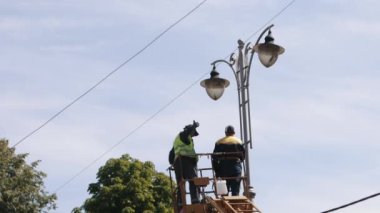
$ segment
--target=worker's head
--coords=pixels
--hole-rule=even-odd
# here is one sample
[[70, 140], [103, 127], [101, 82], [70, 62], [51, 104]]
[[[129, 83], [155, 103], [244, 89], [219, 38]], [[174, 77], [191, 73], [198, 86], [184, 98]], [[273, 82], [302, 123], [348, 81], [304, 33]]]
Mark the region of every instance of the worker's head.
[[235, 134], [235, 131], [233, 126], [232, 125], [228, 125], [225, 129], [225, 132], [226, 136], [231, 136]]
[[188, 133], [191, 137], [198, 136], [199, 134], [196, 129], [198, 126], [199, 128], [199, 123], [195, 121], [193, 121], [193, 124], [190, 124], [184, 127], [184, 132]]

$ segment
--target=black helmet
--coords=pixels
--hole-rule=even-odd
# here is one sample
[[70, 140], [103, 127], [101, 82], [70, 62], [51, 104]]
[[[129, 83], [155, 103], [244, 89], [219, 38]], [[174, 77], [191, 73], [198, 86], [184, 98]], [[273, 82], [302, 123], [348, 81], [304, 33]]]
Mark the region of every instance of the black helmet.
[[232, 125], [228, 125], [225, 129], [225, 133], [233, 133], [234, 135], [235, 132], [234, 127]]
[[199, 123], [195, 121], [193, 121], [193, 124], [186, 125], [184, 128], [184, 132], [185, 131], [189, 133], [192, 133], [193, 131], [193, 135], [191, 136], [198, 136], [199, 134], [196, 129], [198, 126], [199, 128]]

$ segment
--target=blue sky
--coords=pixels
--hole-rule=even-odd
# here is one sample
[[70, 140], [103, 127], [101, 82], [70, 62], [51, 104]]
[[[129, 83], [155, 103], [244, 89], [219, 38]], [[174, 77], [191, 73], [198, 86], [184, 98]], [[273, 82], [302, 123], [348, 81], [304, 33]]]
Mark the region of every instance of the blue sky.
[[[268, 69], [264, 67], [255, 58], [250, 83], [254, 146], [250, 153], [252, 175], [251, 180], [257, 193], [256, 203], [263, 212], [319, 212], [379, 192], [380, 168], [380, 121], [378, 50], [380, 46], [380, 2], [372, 0], [355, 1], [341, 0], [302, 1], [298, 0], [272, 22], [275, 41], [286, 49], [274, 66]], [[185, 125], [197, 120], [200, 124], [199, 135], [196, 139], [196, 149], [200, 152], [211, 152], [215, 141], [223, 135], [224, 127], [230, 124], [238, 126], [237, 92], [232, 73], [225, 66], [218, 67], [221, 76], [231, 80], [231, 85], [219, 101], [211, 101], [197, 81], [211, 71], [210, 62], [229, 56], [237, 46], [237, 39], [247, 39], [290, 2], [283, 0], [272, 1], [238, 0], [208, 0], [205, 4], [99, 86], [35, 134], [17, 146], [17, 153], [30, 153], [29, 161], [42, 160], [39, 168], [48, 174], [45, 182], [48, 191], [54, 191], [81, 170], [132, 132], [123, 142], [58, 192], [58, 208], [55, 212], [64, 213], [81, 204], [88, 196], [86, 190], [89, 183], [94, 182], [98, 168], [110, 158], [119, 158], [124, 152], [143, 161], [153, 161], [158, 171], [164, 172], [167, 167], [167, 153], [175, 136]], [[0, 136], [9, 139], [12, 145], [36, 128], [137, 52], [161, 32], [201, 2], [192, 0], [184, 2], [168, 0], [156, 1], [45, 1], [0, 1], [0, 12]], [[340, 211], [374, 213], [380, 210], [379, 197]], [[138, 130], [134, 130], [195, 82], [191, 88]], [[255, 42], [258, 33], [249, 41]]]

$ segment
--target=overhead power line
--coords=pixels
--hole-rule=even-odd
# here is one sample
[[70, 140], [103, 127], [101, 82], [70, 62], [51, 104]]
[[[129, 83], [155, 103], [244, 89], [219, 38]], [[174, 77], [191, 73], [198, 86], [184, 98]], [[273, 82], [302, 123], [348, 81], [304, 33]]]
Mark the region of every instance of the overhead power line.
[[94, 85], [87, 90], [82, 94], [76, 98], [62, 109], [55, 114], [35, 129], [26, 135], [22, 138], [14, 145], [13, 144], [13, 148], [25, 141], [27, 139], [34, 134], [53, 120], [61, 114], [78, 101], [88, 94], [106, 80], [112, 75], [123, 67], [139, 55], [148, 48], [159, 39], [169, 31], [177, 25], [203, 5], [207, 0], [204, 0], [201, 2], [192, 9], [187, 13], [167, 28], [148, 43], [137, 52], [118, 66], [113, 70]]
[[[251, 40], [253, 36], [254, 36], [260, 32], [266, 27], [275, 19], [291, 6], [296, 0], [293, 0], [287, 4], [277, 13], [273, 16], [266, 22], [260, 27], [255, 31], [249, 35], [247, 39], [244, 40], [244, 43], [246, 43], [250, 40]], [[229, 55], [224, 58], [225, 60], [231, 56]], [[236, 47], [234, 51], [236, 51], [238, 50], [238, 46], [237, 49]]]
[[63, 188], [69, 183], [85, 171], [99, 160], [104, 156], [115, 148], [119, 145], [129, 137], [141, 128], [147, 123], [155, 117], [169, 106], [175, 101], [189, 90], [202, 79], [209, 73], [207, 73], [203, 75], [198, 79], [191, 84], [176, 96], [166, 104], [158, 110], [155, 113], [145, 120], [134, 129], [116, 143], [106, 151], [104, 152], [89, 164], [81, 170], [59, 187], [56, 189], [54, 193], [58, 192], [59, 190]]
[[[172, 99], [152, 115], [145, 120], [139, 125], [116, 143], [106, 151], [100, 155], [94, 160], [65, 182], [54, 191], [54, 193], [56, 193], [62, 189], [72, 181], [84, 172], [93, 165], [99, 160], [119, 145], [129, 137], [141, 128], [160, 113], [173, 103], [195, 85], [202, 80], [205, 76], [209, 74], [209, 72], [207, 72], [202, 74], [202, 76], [192, 83]], [[285, 11], [288, 7], [296, 1], [294, 0], [293, 0], [284, 7], [281, 11], [276, 14], [270, 19], [271, 21]], [[258, 33], [261, 30], [257, 30], [256, 32], [251, 35], [251, 37]]]
[[256, 31], [249, 36], [245, 41], [246, 43], [249, 40], [251, 40], [253, 36], [260, 32], [261, 30], [267, 26], [275, 19], [291, 6], [296, 0], [293, 0], [283, 7], [277, 14], [276, 14], [264, 24]]
[[371, 195], [361, 199], [357, 200], [341, 206], [325, 211], [324, 211], [320, 213], [327, 213], [335, 211], [341, 209], [345, 208], [350, 206], [364, 201], [375, 197], [380, 195], [380, 193], [376, 193], [376, 194]]

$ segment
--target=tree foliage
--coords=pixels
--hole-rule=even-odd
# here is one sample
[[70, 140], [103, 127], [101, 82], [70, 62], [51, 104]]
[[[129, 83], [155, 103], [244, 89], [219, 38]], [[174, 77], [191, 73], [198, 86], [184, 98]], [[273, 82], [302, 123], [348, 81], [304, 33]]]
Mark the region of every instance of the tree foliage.
[[29, 166], [25, 160], [28, 154], [15, 154], [15, 148], [8, 148], [8, 141], [4, 139], [0, 139], [0, 212], [15, 213], [33, 213], [46, 212], [49, 210], [56, 208], [55, 202], [56, 198], [56, 194], [49, 194], [45, 190], [43, 180], [46, 176], [45, 173], [36, 170], [39, 161], [32, 162]]
[[131, 158], [127, 153], [120, 158], [108, 160], [105, 165], [100, 168], [97, 174], [98, 182], [89, 184], [88, 191], [92, 196], [86, 200], [81, 208], [75, 208], [72, 212], [79, 213], [81, 209], [87, 212], [96, 213], [102, 213], [107, 212], [111, 213], [160, 212], [172, 212], [171, 203], [171, 191], [170, 178], [164, 174], [156, 172], [152, 162], [142, 162], [136, 159]]

